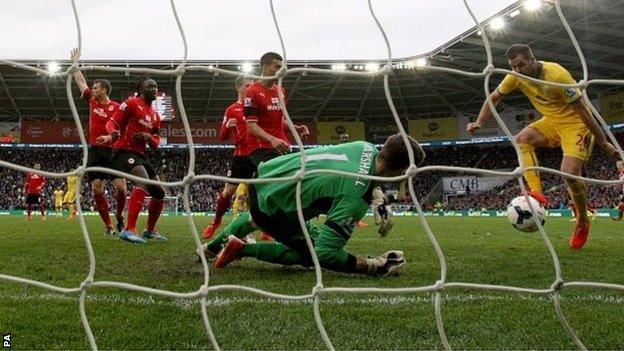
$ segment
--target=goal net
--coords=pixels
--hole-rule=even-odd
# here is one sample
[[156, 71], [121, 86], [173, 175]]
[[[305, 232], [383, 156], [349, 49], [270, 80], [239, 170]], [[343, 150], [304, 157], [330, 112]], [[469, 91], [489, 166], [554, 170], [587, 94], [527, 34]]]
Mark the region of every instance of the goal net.
[[[85, 66], [73, 65], [59, 75], [65, 78], [67, 95], [82, 147], [82, 165], [70, 172], [56, 173], [35, 170], [0, 159], [0, 166], [23, 172], [32, 172], [55, 178], [64, 178], [71, 174], [79, 175], [78, 190], [87, 171], [105, 172], [134, 181], [139, 181], [171, 187], [183, 186], [183, 205], [191, 234], [198, 250], [202, 245], [196, 229], [189, 202], [189, 189], [193, 182], [205, 180], [227, 181], [231, 178], [207, 174], [195, 175], [195, 149], [189, 124], [182, 97], [181, 84], [184, 72], [195, 71], [234, 76], [243, 74], [211, 66], [187, 65], [187, 43], [182, 22], [179, 18], [174, 0], [169, 0], [184, 47], [184, 56], [180, 64], [168, 70], [126, 67]], [[76, 202], [79, 215], [79, 223], [88, 252], [89, 270], [79, 287], [66, 288], [17, 276], [0, 274], [0, 280], [33, 286], [64, 294], [78, 294], [80, 318], [91, 348], [98, 348], [85, 306], [90, 289], [97, 287], [110, 287], [181, 299], [195, 299], [201, 306], [201, 313], [206, 332], [214, 348], [219, 349], [219, 342], [210, 325], [206, 296], [210, 293], [235, 290], [259, 295], [271, 299], [300, 300], [309, 299], [313, 301], [315, 323], [325, 346], [329, 349], [335, 349], [325, 328], [320, 306], [326, 293], [382, 294], [430, 293], [434, 295], [433, 303], [437, 330], [444, 349], [451, 349], [451, 344], [445, 330], [442, 305], [444, 291], [472, 289], [527, 294], [550, 297], [559, 320], [573, 342], [581, 349], [585, 349], [584, 344], [566, 318], [559, 303], [561, 290], [568, 287], [581, 287], [624, 291], [624, 285], [596, 282], [565, 281], [557, 254], [543, 227], [538, 223], [540, 236], [548, 250], [555, 272], [550, 286], [543, 288], [530, 288], [451, 281], [447, 277], [447, 266], [444, 253], [424, 214], [411, 180], [424, 172], [433, 171], [459, 172], [515, 178], [524, 193], [525, 187], [521, 177], [525, 170], [537, 170], [575, 178], [594, 184], [611, 185], [621, 183], [616, 181], [599, 180], [569, 175], [549, 168], [524, 166], [519, 148], [507, 127], [488, 96], [487, 100], [497, 122], [513, 145], [518, 157], [518, 167], [507, 172], [473, 168], [442, 166], [415, 167], [413, 151], [407, 146], [411, 165], [405, 174], [391, 180], [396, 181], [407, 180], [409, 195], [418, 214], [418, 219], [436, 253], [440, 268], [438, 278], [427, 285], [396, 288], [356, 287], [332, 287], [324, 285], [322, 272], [305, 225], [300, 200], [297, 204], [299, 219], [314, 261], [316, 282], [305, 295], [287, 295], [240, 285], [211, 285], [209, 277], [209, 266], [201, 249], [201, 263], [203, 270], [203, 283], [194, 291], [183, 293], [157, 289], [127, 283], [95, 280], [96, 260], [79, 201]], [[87, 167], [88, 147], [71, 90], [72, 86], [72, 73], [77, 70], [91, 70], [148, 74], [158, 77], [175, 77], [175, 88], [178, 111], [183, 123], [189, 149], [188, 172], [182, 181], [171, 182], [149, 181], [111, 169], [98, 167]], [[389, 40], [370, 0], [368, 0], [368, 9], [386, 45], [387, 59], [381, 69], [373, 72], [355, 71], [336, 71], [311, 67], [287, 68], [287, 52], [272, 1], [270, 1], [271, 14], [280, 42], [285, 64], [276, 76], [279, 87], [288, 75], [305, 72], [373, 77], [382, 77], [386, 100], [398, 129], [407, 145], [407, 135], [395, 106], [388, 79], [399, 64], [404, 64], [393, 57]], [[583, 98], [621, 155], [622, 150], [605, 122], [587, 96], [586, 88], [593, 84], [615, 84], [624, 85], [624, 80], [589, 80], [586, 61], [573, 32], [561, 10], [561, 1], [557, 0], [555, 6], [559, 17], [575, 48], [583, 68], [583, 79], [575, 85], [556, 84], [524, 76], [521, 77], [547, 85], [581, 88]], [[441, 74], [458, 75], [483, 79], [484, 93], [489, 96], [489, 81], [492, 75], [517, 74], [506, 69], [494, 68], [490, 45], [485, 31], [466, 0], [463, 4], [479, 30], [486, 50], [487, 64], [480, 73], [432, 66], [426, 66], [418, 69], [437, 71]], [[290, 130], [301, 153], [302, 167], [298, 175], [280, 180], [297, 182], [297, 198], [301, 195], [301, 181], [311, 172], [306, 170], [305, 149], [294, 127], [282, 96], [280, 102]], [[0, 60], [2, 64], [10, 65], [42, 75], [48, 75], [48, 71], [21, 63], [7, 60]], [[383, 181], [391, 179], [326, 170], [316, 172]], [[82, 44], [81, 29], [78, 12], [73, 0], [71, 4], [76, 24], [79, 51]], [[167, 202], [177, 209], [177, 198]], [[248, 183], [259, 183], [267, 180], [251, 179]]]

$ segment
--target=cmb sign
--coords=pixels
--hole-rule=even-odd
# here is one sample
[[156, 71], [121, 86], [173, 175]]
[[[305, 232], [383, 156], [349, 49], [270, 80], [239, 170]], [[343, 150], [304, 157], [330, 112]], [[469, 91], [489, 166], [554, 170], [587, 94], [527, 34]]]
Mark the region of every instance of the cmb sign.
[[494, 188], [507, 182], [510, 179], [506, 177], [486, 177], [464, 176], [459, 177], [443, 177], [443, 187], [445, 193], [451, 193], [464, 192], [468, 189], [477, 192], [489, 190]]

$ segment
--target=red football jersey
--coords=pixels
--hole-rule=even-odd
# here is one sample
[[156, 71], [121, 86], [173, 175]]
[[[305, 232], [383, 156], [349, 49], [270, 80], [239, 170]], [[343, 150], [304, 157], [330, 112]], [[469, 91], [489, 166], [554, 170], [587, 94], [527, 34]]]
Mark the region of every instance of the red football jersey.
[[111, 117], [115, 114], [119, 106], [117, 102], [110, 100], [106, 103], [99, 103], [96, 99], [92, 98], [91, 90], [88, 87], [83, 90], [81, 97], [89, 102], [89, 137], [88, 142], [90, 145], [94, 145], [106, 147], [112, 147], [112, 142], [101, 144], [97, 144], [96, 140], [98, 136], [107, 135], [106, 124]]
[[[265, 87], [259, 82], [255, 82], [250, 87], [245, 90], [244, 99], [245, 119], [248, 121], [257, 121], [258, 126], [271, 135], [284, 141], [290, 145], [290, 142], [285, 132], [282, 107], [279, 102], [278, 93], [278, 86], [276, 85], [269, 89]], [[270, 142], [262, 140], [258, 140], [258, 148], [271, 148]], [[285, 96], [285, 91], [283, 90]]]
[[25, 183], [26, 193], [29, 194], [38, 194], [40, 193], [41, 189], [45, 182], [45, 177], [36, 174], [30, 173], [28, 173], [26, 177]]
[[[225, 110], [224, 118], [220, 128], [220, 136], [221, 140], [225, 141], [231, 138], [233, 139], [235, 147], [234, 156], [246, 156], [259, 147], [259, 143], [254, 136], [249, 134], [247, 130], [246, 120], [244, 115], [242, 102], [236, 101]], [[230, 119], [236, 119], [237, 124], [235, 128], [227, 128], [227, 121]]]
[[[158, 113], [140, 97], [134, 97], [126, 100], [120, 105], [116, 114], [111, 118], [111, 122], [115, 124], [121, 134], [120, 138], [112, 145], [116, 149], [124, 149], [144, 154], [148, 142], [152, 148], [157, 148], [159, 139], [159, 130], [161, 119]], [[152, 135], [152, 141], [146, 142], [139, 142], [134, 140], [133, 137], [136, 133], [148, 133]]]

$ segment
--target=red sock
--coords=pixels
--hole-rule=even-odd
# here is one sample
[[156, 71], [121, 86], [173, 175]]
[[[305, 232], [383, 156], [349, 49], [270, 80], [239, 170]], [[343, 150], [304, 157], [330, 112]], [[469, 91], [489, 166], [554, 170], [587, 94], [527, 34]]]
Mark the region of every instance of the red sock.
[[27, 212], [27, 215], [30, 216], [31, 216], [31, 205], [29, 204], [27, 204], [26, 208]]
[[152, 198], [150, 202], [148, 207], [148, 211], [147, 230], [153, 232], [155, 228], [156, 223], [158, 220], [162, 211], [164, 203], [164, 199], [156, 199]]
[[144, 200], [146, 196], [146, 192], [143, 188], [135, 187], [131, 193], [129, 200], [128, 209], [128, 217], [126, 227], [125, 229], [131, 231], [136, 231], [136, 224], [138, 217], [139, 213], [142, 209]]
[[624, 214], [624, 204], [618, 206], [619, 214], [619, 215], [620, 220], [623, 216]]
[[112, 226], [110, 217], [109, 213], [109, 209], [107, 200], [104, 194], [95, 194], [94, 197], [95, 202], [95, 206], [107, 228], [111, 228]]
[[40, 201], [39, 208], [40, 206], [40, 211], [42, 216], [45, 216], [45, 208], [43, 203], [41, 202]]
[[116, 191], [115, 197], [116, 201], [116, 216], [120, 218], [123, 214], [124, 209], [126, 204], [126, 196], [125, 192], [120, 191]]
[[230, 205], [231, 197], [225, 198], [227, 197], [223, 197], [222, 193], [219, 193], [216, 203], [216, 210], [214, 222], [219, 223], [220, 223], [223, 216], [228, 209]]

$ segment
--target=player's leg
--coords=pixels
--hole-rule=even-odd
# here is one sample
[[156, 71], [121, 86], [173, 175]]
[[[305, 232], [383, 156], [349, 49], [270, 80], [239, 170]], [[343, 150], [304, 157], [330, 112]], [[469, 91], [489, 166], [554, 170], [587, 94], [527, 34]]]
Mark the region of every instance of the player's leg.
[[[593, 148], [593, 137], [587, 128], [581, 123], [576, 126], [566, 126], [566, 128], [561, 130], [561, 144], [563, 152], [563, 157], [561, 165], [561, 171], [581, 177], [584, 164], [590, 158]], [[571, 248], [575, 249], [579, 249], [586, 243], [589, 232], [590, 223], [588, 213], [588, 198], [586, 185], [583, 181], [565, 177], [564, 179], [566, 183], [568, 192], [576, 209], [576, 223], [569, 243]]]
[[[525, 167], [529, 167], [540, 166], [535, 152], [535, 148], [544, 147], [553, 147], [558, 145], [555, 129], [543, 118], [521, 130], [515, 137], [515, 139], [519, 146], [521, 153], [523, 162]], [[542, 193], [542, 186], [539, 172], [534, 170], [525, 171], [523, 175], [527, 183], [529, 188], [532, 192], [537, 193], [536, 199], [541, 202], [545, 202], [543, 195], [539, 198]]]
[[105, 225], [106, 229], [106, 235], [115, 235], [109, 212], [109, 206], [106, 198], [104, 192], [104, 188], [105, 184], [101, 177], [92, 177], [93, 173], [89, 173], [89, 177], [91, 178], [91, 185], [92, 191], [94, 198], [95, 207]]
[[125, 208], [126, 204], [127, 183], [125, 178], [114, 178], [113, 183], [115, 189], [115, 193], [114, 195], [116, 204], [115, 215], [117, 223], [117, 230], [120, 231], [124, 228], [124, 219], [123, 212]]
[[31, 215], [32, 209], [32, 196], [31, 194], [27, 194], [26, 199], [26, 220], [29, 221], [32, 219], [32, 213]]
[[68, 220], [70, 220], [74, 219], [76, 215], [76, 211], [74, 203], [75, 199], [75, 193], [72, 191], [67, 191], [64, 196], [63, 201], [65, 205], [66, 203], [67, 209], [68, 207], [69, 215]]
[[622, 220], [622, 219], [624, 215], [624, 193], [622, 196], [621, 194], [618, 204], [618, 217], [611, 219], [618, 221]]
[[[106, 228], [106, 235], [114, 234], [114, 230], [111, 221], [108, 202], [105, 196], [104, 187], [105, 189], [105, 182], [108, 178], [108, 173], [90, 172], [87, 175], [88, 182], [91, 184], [91, 188], [94, 199], [94, 207], [99, 214]], [[110, 148], [99, 147], [95, 146], [90, 146], [87, 167], [109, 167], [110, 153]]]
[[41, 219], [42, 221], [46, 221], [47, 219], [45, 212], [45, 202], [40, 195], [36, 195], [37, 203], [41, 215]]
[[218, 253], [226, 242], [229, 236], [232, 235], [240, 239], [257, 230], [257, 227], [252, 219], [251, 214], [247, 212], [238, 216], [229, 224], [217, 233], [207, 244], [207, 249], [214, 254]]
[[230, 206], [231, 200], [236, 190], [237, 184], [231, 183], [226, 183], [224, 189], [218, 195], [216, 202], [215, 217], [211, 224], [206, 227], [203, 232], [203, 238], [208, 239], [213, 236], [215, 232], [219, 227], [221, 223], [222, 218], [229, 208]]
[[[148, 205], [148, 216], [146, 229], [141, 236], [146, 239], [153, 239], [159, 241], [165, 241], [168, 239], [159, 233], [156, 228], [156, 224], [158, 221], [162, 212], [164, 205], [165, 190], [163, 186], [150, 184], [145, 186], [145, 188], [151, 197], [150, 203]], [[149, 163], [144, 163], [143, 167], [144, 167], [150, 179], [159, 180], [155, 171]]]
[[[216, 268], [222, 268], [231, 262], [243, 257], [252, 257], [265, 262], [286, 265], [300, 265], [308, 267], [313, 265], [312, 257], [299, 223], [295, 220], [282, 215], [275, 215], [271, 216], [261, 213], [255, 212], [259, 222], [262, 223], [261, 229], [273, 233], [274, 237], [277, 241], [272, 242], [246, 243], [240, 239], [233, 235], [229, 236], [223, 248], [219, 253], [214, 263]], [[313, 223], [307, 222], [306, 226], [313, 241], [318, 234], [318, 229]]]
[[[238, 183], [226, 183], [224, 188], [217, 196], [214, 220], [203, 230], [203, 238], [207, 239], [211, 238], [219, 227], [223, 216], [229, 208], [231, 203], [231, 200], [235, 193]], [[248, 156], [234, 156], [230, 161], [229, 169], [227, 175], [228, 177], [237, 178], [252, 178], [255, 171], [255, 168]]]
[[[134, 187], [131, 193], [128, 203], [128, 219], [124, 229], [120, 232], [119, 239], [135, 243], [145, 243], [147, 242], [136, 233], [136, 223], [144, 202], [147, 192], [143, 183], [139, 182], [135, 182]], [[123, 150], [115, 151], [112, 158], [114, 167], [118, 170], [143, 178], [148, 178], [149, 176], [146, 169], [144, 168], [142, 155], [129, 151]]]
[[240, 212], [246, 212], [246, 200], [248, 196], [248, 187], [246, 183], [240, 183], [236, 188], [234, 196], [234, 201], [232, 207], [232, 214], [235, 218]]
[[374, 204], [376, 205], [372, 205], [373, 214], [374, 218], [374, 221], [376, 225], [380, 225], [382, 222], [382, 217], [380, 211], [382, 206], [378, 205]]

